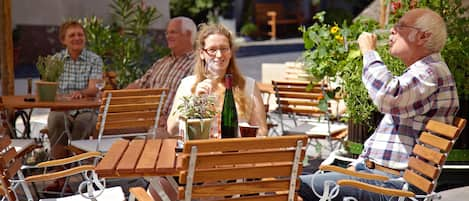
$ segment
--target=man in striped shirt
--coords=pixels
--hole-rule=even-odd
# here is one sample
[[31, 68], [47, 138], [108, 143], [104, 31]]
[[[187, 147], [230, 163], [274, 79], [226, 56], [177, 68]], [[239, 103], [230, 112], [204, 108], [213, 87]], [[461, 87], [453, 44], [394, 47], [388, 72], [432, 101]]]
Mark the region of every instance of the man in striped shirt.
[[[402, 75], [397, 77], [393, 76], [375, 50], [376, 44], [376, 35], [364, 32], [359, 36], [358, 41], [363, 57], [364, 66], [362, 74], [362, 80], [368, 91], [370, 97], [378, 108], [380, 112], [384, 113], [384, 117], [375, 131], [365, 142], [363, 151], [357, 160], [351, 163], [350, 169], [365, 172], [385, 175], [391, 178], [398, 178], [407, 166], [409, 156], [416, 141], [428, 120], [432, 119], [451, 124], [459, 106], [458, 98], [454, 79], [440, 54], [444, 46], [447, 36], [445, 22], [438, 14], [428, 9], [415, 9], [406, 13], [392, 29], [389, 41], [389, 50], [391, 55], [398, 58], [408, 67]], [[301, 176], [302, 184], [300, 193], [304, 200], [320, 200], [313, 194], [312, 187], [318, 194], [323, 195], [323, 189], [324, 181], [329, 180], [336, 181], [342, 179], [352, 179], [384, 187], [401, 189], [404, 183], [398, 180], [381, 182], [355, 178], [337, 173], [326, 173], [315, 177], [313, 183], [311, 175]], [[337, 200], [351, 196], [361, 200], [390, 200], [390, 197], [348, 187], [341, 188]]]
[[128, 85], [127, 88], [168, 88], [169, 90], [167, 98], [161, 113], [159, 124], [158, 135], [163, 136], [167, 135], [166, 126], [166, 121], [173, 103], [174, 96], [182, 78], [192, 74], [194, 65], [195, 63], [193, 47], [197, 30], [195, 23], [190, 19], [186, 17], [175, 17], [170, 20], [167, 26], [166, 33], [167, 46], [171, 49], [171, 54], [156, 61], [148, 71], [139, 79]]

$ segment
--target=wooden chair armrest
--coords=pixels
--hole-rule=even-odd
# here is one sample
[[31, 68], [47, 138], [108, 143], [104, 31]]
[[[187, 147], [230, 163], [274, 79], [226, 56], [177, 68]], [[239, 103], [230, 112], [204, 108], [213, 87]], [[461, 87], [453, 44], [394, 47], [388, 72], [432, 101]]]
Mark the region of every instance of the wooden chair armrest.
[[87, 152], [82, 154], [81, 154], [66, 158], [54, 160], [43, 162], [37, 164], [36, 167], [41, 168], [47, 167], [56, 166], [67, 164], [78, 161], [84, 160], [90, 158], [100, 157], [102, 156], [100, 152]]
[[338, 183], [337, 184], [341, 186], [349, 186], [365, 190], [367, 191], [385, 195], [401, 197], [415, 197], [415, 194], [412, 192], [403, 190], [387, 188], [380, 187], [357, 181], [353, 180], [340, 180], [336, 182]]
[[323, 165], [319, 167], [320, 170], [325, 171], [331, 171], [340, 173], [348, 175], [365, 179], [377, 180], [380, 181], [386, 181], [390, 179], [387, 177], [386, 176], [373, 174], [360, 172], [354, 171], [337, 166], [331, 165]]
[[80, 173], [86, 171], [90, 171], [94, 170], [94, 166], [92, 165], [81, 165], [83, 166], [79, 166], [72, 168], [56, 172], [42, 174], [40, 175], [28, 176], [30, 177], [25, 178], [25, 181], [29, 182], [33, 182], [50, 180], [54, 180], [60, 178], [62, 178]]
[[138, 200], [139, 201], [154, 201], [152, 197], [148, 194], [144, 188], [140, 187], [132, 187], [134, 188], [130, 188], [129, 190], [131, 198], [132, 198], [132, 196]]

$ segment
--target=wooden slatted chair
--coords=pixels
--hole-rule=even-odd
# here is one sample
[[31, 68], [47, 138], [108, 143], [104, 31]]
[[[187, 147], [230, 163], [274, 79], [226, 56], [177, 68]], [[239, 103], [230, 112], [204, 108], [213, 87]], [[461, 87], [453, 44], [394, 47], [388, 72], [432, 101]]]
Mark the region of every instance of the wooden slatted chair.
[[[347, 125], [343, 123], [330, 121], [331, 109], [329, 103], [327, 112], [322, 111], [319, 107], [319, 101], [324, 97], [323, 92], [329, 91], [327, 84], [315, 84], [311, 86], [310, 82], [300, 81], [279, 81], [273, 80], [272, 83], [277, 101], [278, 106], [276, 110], [279, 115], [281, 130], [284, 135], [307, 135], [310, 139], [310, 143], [312, 143], [311, 139], [325, 139], [329, 140], [332, 149], [334, 149], [331, 140], [343, 140], [347, 133], [346, 131]], [[284, 118], [284, 113], [290, 116], [294, 123], [294, 127], [287, 129], [287, 128]], [[299, 123], [301, 117], [302, 124]], [[317, 119], [323, 117], [322, 119]]]
[[106, 152], [115, 140], [124, 137], [135, 137], [139, 136], [155, 138], [161, 111], [165, 102], [168, 89], [135, 89], [113, 90], [106, 90], [103, 95], [102, 104], [100, 108], [96, 127], [97, 131], [92, 140], [74, 140], [70, 142], [70, 149], [76, 153], [84, 151], [95, 151]]
[[[180, 170], [178, 195], [180, 200], [205, 199], [217, 198], [217, 200], [235, 200], [239, 201], [258, 200], [267, 200], [290, 201], [297, 200], [297, 192], [299, 185], [298, 175], [302, 170], [302, 163], [305, 152], [304, 146], [307, 141], [307, 136], [281, 136], [277, 137], [257, 138], [242, 138], [199, 140], [187, 141], [184, 146], [184, 151], [178, 156], [178, 166]], [[131, 194], [141, 200], [150, 199], [143, 188], [131, 189]]]
[[[16, 151], [22, 156], [30, 152], [39, 146], [36, 143], [33, 139], [10, 139], [11, 141], [11, 146], [15, 147]], [[0, 123], [1, 121], [0, 130], [0, 136], [2, 136], [7, 135], [7, 131], [11, 132], [9, 133], [15, 132], [15, 130], [12, 125], [8, 122], [6, 108], [4, 108], [3, 101], [1, 97], [0, 98], [0, 117], [1, 115]]]
[[17, 153], [15, 148], [11, 146], [11, 140], [9, 136], [1, 136], [0, 141], [0, 174], [0, 195], [4, 197], [9, 201], [14, 201], [18, 200], [16, 190], [21, 184], [25, 190], [25, 194], [27, 197], [32, 199], [32, 195], [28, 188], [27, 189], [27, 184], [19, 182], [18, 183], [18, 179], [25, 179], [21, 171], [22, 162], [21, 159], [17, 158]]
[[[38, 168], [43, 169], [42, 174], [29, 176], [25, 178], [20, 168], [24, 168], [22, 164], [22, 159], [17, 153], [15, 148], [11, 146], [11, 139], [7, 136], [0, 137], [0, 169], [1, 167], [0, 176], [1, 183], [0, 188], [0, 194], [9, 201], [15, 201], [20, 199], [17, 194], [17, 188], [21, 185], [27, 200], [31, 201], [36, 199], [32, 194], [28, 186], [27, 182], [51, 181], [52, 180], [69, 176], [74, 175], [82, 174], [85, 179], [82, 187], [91, 187], [99, 181], [94, 173], [94, 165], [84, 165], [78, 166], [61, 171], [49, 173], [45, 170], [55, 166], [62, 166], [67, 164], [74, 163], [88, 159], [101, 156], [101, 153], [97, 152], [90, 152], [68, 158], [40, 163], [33, 167], [28, 168]], [[113, 197], [117, 200], [124, 200], [124, 193], [120, 187], [116, 188], [105, 189], [104, 186], [100, 186], [100, 190], [93, 192], [94, 196], [102, 197], [97, 200]], [[79, 195], [78, 196], [53, 199], [44, 199], [44, 201], [69, 200], [89, 200]], [[86, 190], [91, 190], [91, 188], [87, 188]]]
[[[336, 183], [341, 186], [349, 186], [380, 194], [397, 197], [406, 198], [413, 200], [417, 200], [416, 198], [427, 200], [432, 200], [439, 196], [435, 191], [436, 185], [443, 168], [443, 165], [446, 161], [447, 157], [453, 146], [466, 124], [466, 120], [461, 118], [456, 117], [452, 126], [450, 125], [432, 120], [428, 122], [424, 130], [419, 137], [418, 142], [414, 147], [408, 163], [408, 168], [404, 171], [403, 178], [406, 183], [405, 188], [410, 184], [416, 187], [426, 194], [422, 195], [416, 195], [416, 193], [410, 191], [397, 189], [390, 189], [371, 185], [353, 180], [340, 180]], [[385, 181], [390, 179], [384, 176], [362, 173], [352, 171], [335, 166], [325, 165], [320, 167], [320, 171], [334, 171], [358, 177]]]

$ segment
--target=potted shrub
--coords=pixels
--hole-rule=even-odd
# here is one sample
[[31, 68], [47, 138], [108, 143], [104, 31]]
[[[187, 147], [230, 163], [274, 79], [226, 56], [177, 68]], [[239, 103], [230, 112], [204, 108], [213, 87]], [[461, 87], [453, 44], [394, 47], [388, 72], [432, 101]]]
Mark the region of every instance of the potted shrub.
[[185, 140], [200, 139], [208, 139], [211, 131], [213, 118], [216, 113], [215, 103], [215, 99], [213, 96], [203, 95], [200, 96], [192, 95], [182, 97], [182, 104], [178, 105], [177, 109], [180, 115], [179, 127], [180, 133], [182, 133]]
[[55, 101], [56, 94], [57, 90], [57, 82], [59, 78], [63, 71], [64, 66], [64, 62], [60, 59], [50, 55], [45, 57], [39, 56], [36, 65], [38, 70], [40, 74], [40, 80], [36, 82], [37, 88], [37, 94], [39, 101]]
[[148, 5], [143, 2], [132, 0], [112, 0], [110, 7], [112, 8], [111, 13], [114, 21], [110, 24], [105, 24], [103, 20], [95, 16], [82, 19], [81, 23], [85, 29], [87, 40], [87, 48], [102, 57], [105, 63], [103, 71], [108, 73], [104, 73], [104, 77], [113, 88], [118, 89], [126, 87], [128, 84], [141, 77], [152, 64], [157, 59], [169, 53], [169, 49], [162, 47], [158, 41], [155, 41], [157, 37], [150, 36], [150, 25], [162, 16], [155, 6]]
[[[353, 153], [361, 153], [360, 144], [373, 132], [380, 120], [380, 115], [375, 106], [369, 98], [368, 93], [361, 79], [361, 75], [363, 66], [361, 53], [357, 44], [351, 41], [356, 39], [360, 33], [364, 31], [371, 32], [379, 28], [378, 24], [375, 20], [359, 18], [355, 22], [349, 26], [345, 22], [340, 26], [337, 24], [331, 25], [324, 23], [325, 12], [320, 12], [313, 17], [317, 22], [310, 26], [301, 28], [306, 49], [303, 55], [305, 66], [308, 72], [315, 77], [314, 82], [325, 79], [339, 83], [339, 87], [330, 93], [324, 94], [323, 105], [333, 98], [339, 93], [343, 98], [347, 108], [343, 119], [349, 122], [349, 139], [348, 146]], [[398, 59], [392, 58], [389, 54], [386, 46], [378, 46], [377, 50], [380, 54], [390, 71], [397, 75], [401, 74], [406, 67]], [[379, 35], [378, 40], [386, 40], [387, 35]]]

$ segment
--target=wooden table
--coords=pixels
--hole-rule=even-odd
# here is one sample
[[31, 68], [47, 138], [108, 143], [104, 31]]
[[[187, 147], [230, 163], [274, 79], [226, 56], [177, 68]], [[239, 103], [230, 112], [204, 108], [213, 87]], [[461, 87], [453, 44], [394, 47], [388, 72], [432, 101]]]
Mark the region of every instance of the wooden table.
[[105, 154], [104, 158], [100, 161], [95, 170], [100, 177], [109, 178], [139, 177], [150, 176], [158, 176], [179, 175], [176, 166], [176, 149], [177, 139], [150, 139], [146, 140], [142, 139], [136, 139], [134, 140], [119, 140], [114, 143], [109, 151]]
[[114, 142], [109, 151], [105, 154], [104, 158], [100, 161], [94, 171], [101, 177], [106, 178], [120, 178], [143, 177], [149, 177], [150, 181], [150, 185], [154, 188], [162, 200], [166, 201], [170, 200], [163, 188], [160, 184], [158, 176], [165, 176], [171, 184], [173, 188], [177, 189], [177, 184], [172, 176], [178, 175], [176, 153], [175, 149], [177, 144], [177, 139], [150, 139], [146, 140], [142, 139], [137, 139], [133, 140], [118, 140]]
[[[97, 99], [93, 97], [81, 99], [73, 99], [59, 98], [59, 100], [53, 101], [38, 101], [38, 97], [35, 97], [35, 101], [30, 102], [25, 100], [26, 96], [2, 96], [2, 101], [5, 109], [10, 110], [17, 110], [22, 111], [26, 118], [25, 127], [25, 131], [22, 136], [30, 137], [30, 124], [29, 126], [32, 111], [31, 109], [28, 113], [23, 111], [24, 109], [45, 108], [49, 108], [54, 111], [63, 111], [80, 109], [89, 108], [98, 108], [101, 104]], [[11, 125], [15, 125], [15, 122], [11, 122]], [[12, 135], [16, 136], [16, 133], [12, 133]]]
[[49, 108], [52, 110], [70, 110], [88, 108], [97, 108], [100, 106], [100, 102], [96, 100], [96, 98], [72, 99], [68, 100], [64, 99], [57, 100], [52, 102], [53, 101], [38, 101], [37, 97], [34, 99], [37, 101], [29, 102], [25, 101], [26, 96], [2, 96], [4, 107], [8, 109], [20, 109], [43, 108]]

